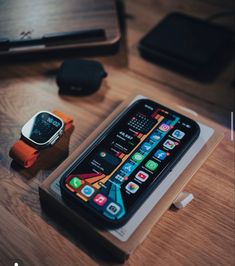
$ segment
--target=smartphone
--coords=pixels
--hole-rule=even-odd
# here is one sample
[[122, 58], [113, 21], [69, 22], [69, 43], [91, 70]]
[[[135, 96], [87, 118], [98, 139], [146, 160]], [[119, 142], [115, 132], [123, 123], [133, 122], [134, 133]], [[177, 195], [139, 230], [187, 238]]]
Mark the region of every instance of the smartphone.
[[123, 226], [137, 210], [154, 189], [159, 185], [197, 138], [200, 132], [198, 124], [193, 120], [148, 99], [141, 99], [130, 105], [87, 149], [64, 173], [60, 180], [60, 184], [62, 196], [70, 202], [77, 209], [83, 209], [97, 224], [112, 228]]

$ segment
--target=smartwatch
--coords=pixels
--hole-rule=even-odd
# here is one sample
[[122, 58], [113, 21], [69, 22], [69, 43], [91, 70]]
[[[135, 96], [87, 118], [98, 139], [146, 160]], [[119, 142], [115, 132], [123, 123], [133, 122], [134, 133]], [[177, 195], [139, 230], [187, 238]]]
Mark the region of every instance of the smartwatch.
[[55, 144], [55, 143], [65, 131], [72, 127], [73, 119], [59, 111], [47, 112], [49, 111], [40, 111], [33, 116], [23, 127], [21, 131], [21, 138], [14, 144], [10, 150], [9, 155], [13, 160], [25, 168], [31, 167], [36, 161], [39, 155], [39, 151]]

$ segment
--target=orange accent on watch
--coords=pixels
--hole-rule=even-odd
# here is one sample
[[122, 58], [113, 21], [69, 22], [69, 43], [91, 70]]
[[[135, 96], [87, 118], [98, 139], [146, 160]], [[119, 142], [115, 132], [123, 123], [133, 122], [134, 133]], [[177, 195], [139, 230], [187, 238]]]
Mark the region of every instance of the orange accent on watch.
[[[12, 159], [25, 168], [28, 168], [32, 166], [36, 161], [39, 155], [39, 150], [27, 143], [25, 143], [23, 139], [20, 139], [14, 144], [10, 150], [9, 155]], [[72, 127], [73, 123], [73, 119], [70, 117], [59, 111], [55, 110], [56, 111], [51, 112], [63, 120], [64, 124], [64, 131], [65, 131]]]
[[22, 140], [18, 140], [12, 147], [9, 153], [9, 156], [15, 161], [19, 164], [23, 166], [24, 168], [28, 168], [32, 166], [36, 161], [38, 157], [39, 153], [39, 151], [33, 147], [27, 144]]
[[73, 119], [72, 118], [57, 110], [53, 110], [55, 111], [51, 112], [60, 118], [64, 121], [64, 125], [65, 127], [64, 129], [65, 131], [72, 127], [73, 121]]

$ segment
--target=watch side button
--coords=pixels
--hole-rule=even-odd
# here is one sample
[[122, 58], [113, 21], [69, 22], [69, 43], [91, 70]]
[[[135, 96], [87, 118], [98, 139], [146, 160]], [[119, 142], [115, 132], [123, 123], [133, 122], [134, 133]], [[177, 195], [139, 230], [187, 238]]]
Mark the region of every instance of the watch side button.
[[54, 145], [57, 140], [58, 140], [60, 136], [58, 136], [49, 144]]

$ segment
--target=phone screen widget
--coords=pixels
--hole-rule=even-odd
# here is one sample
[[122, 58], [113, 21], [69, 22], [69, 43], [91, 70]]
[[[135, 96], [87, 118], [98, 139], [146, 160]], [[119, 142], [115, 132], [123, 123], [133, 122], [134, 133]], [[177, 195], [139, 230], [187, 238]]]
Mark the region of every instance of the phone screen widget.
[[113, 215], [117, 215], [121, 208], [120, 207], [120, 206], [113, 202], [109, 203], [107, 207], [106, 208], [106, 209], [109, 213]]
[[139, 187], [136, 183], [132, 182], [130, 182], [126, 185], [125, 189], [126, 187], [126, 190], [133, 194], [136, 193], [139, 188]]
[[141, 147], [141, 150], [145, 152], [150, 150], [152, 146], [150, 143], [146, 142], [145, 141]]
[[103, 206], [107, 201], [107, 197], [106, 197], [103, 195], [99, 193], [100, 194], [98, 194], [94, 197], [93, 202], [97, 204], [99, 206]]
[[117, 166], [121, 161], [121, 159], [113, 155], [109, 152], [105, 151], [100, 151], [94, 156], [90, 163], [95, 170], [99, 172], [101, 172], [105, 174], [110, 174]]
[[159, 129], [164, 132], [166, 132], [170, 130], [171, 128], [171, 126], [167, 124], [164, 123], [160, 125]]
[[118, 158], [107, 152], [103, 151], [102, 150], [99, 154], [100, 157], [104, 159], [107, 163], [114, 165], [118, 165], [120, 161]]
[[135, 176], [136, 179], [142, 182], [144, 182], [148, 179], [149, 175], [145, 172], [143, 171], [139, 171]]
[[145, 165], [146, 168], [152, 171], [155, 171], [157, 169], [158, 165], [159, 164], [155, 162], [152, 160], [148, 160]]
[[154, 157], [155, 157], [160, 160], [162, 161], [163, 160], [167, 157], [168, 154], [160, 149], [158, 150], [157, 151], [154, 155]]
[[133, 128], [139, 132], [146, 134], [154, 125], [156, 122], [156, 120], [148, 117], [145, 115], [141, 113], [136, 113], [131, 119], [128, 123], [128, 127], [129, 126]]
[[185, 135], [185, 133], [180, 130], [176, 129], [178, 130], [175, 130], [172, 134], [172, 136], [178, 139], [182, 139]]
[[136, 152], [132, 157], [132, 158], [135, 162], [139, 163], [144, 159], [144, 155], [140, 153]]
[[122, 130], [117, 133], [117, 137], [128, 140], [129, 141], [131, 141], [135, 138], [132, 132], [131, 134], [130, 131], [127, 130]]
[[116, 134], [111, 143], [111, 145], [117, 148], [126, 154], [130, 152], [140, 141], [140, 139], [136, 137], [136, 136], [134, 133], [127, 129], [123, 129]]
[[137, 144], [138, 144], [140, 140], [137, 137], [134, 142], [134, 140], [130, 141], [128, 141], [120, 139], [114, 139], [111, 143], [112, 146], [122, 152], [126, 154], [130, 153]]
[[95, 192], [95, 189], [92, 187], [88, 185], [86, 185], [82, 188], [81, 192], [84, 196], [89, 197], [91, 197], [94, 192]]
[[179, 144], [178, 143], [168, 139], [164, 142], [163, 146], [166, 147], [166, 148], [171, 150], [174, 149], [175, 146]]
[[73, 187], [75, 189], [79, 188], [82, 184], [82, 181], [77, 177], [73, 177], [70, 181], [69, 183], [71, 187]]

